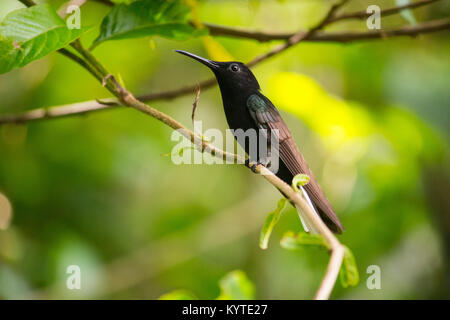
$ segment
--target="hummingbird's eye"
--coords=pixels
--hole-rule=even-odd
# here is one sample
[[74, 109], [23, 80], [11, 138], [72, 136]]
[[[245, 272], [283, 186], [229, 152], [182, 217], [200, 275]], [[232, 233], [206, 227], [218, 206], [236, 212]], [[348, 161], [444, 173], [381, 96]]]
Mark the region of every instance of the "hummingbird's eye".
[[231, 64], [229, 68], [230, 70], [234, 72], [238, 72], [240, 69], [238, 65], [239, 64], [233, 63], [235, 64]]

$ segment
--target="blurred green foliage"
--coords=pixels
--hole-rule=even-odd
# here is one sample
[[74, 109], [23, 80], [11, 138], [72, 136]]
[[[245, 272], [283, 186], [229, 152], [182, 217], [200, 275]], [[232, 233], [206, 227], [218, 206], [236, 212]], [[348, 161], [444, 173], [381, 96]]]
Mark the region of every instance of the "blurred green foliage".
[[231, 272], [226, 275], [219, 281], [220, 289], [220, 296], [216, 299], [223, 300], [250, 300], [255, 298], [255, 291], [253, 283], [250, 281], [245, 273], [239, 270], [236, 270]]
[[[0, 192], [8, 198], [13, 210], [13, 217], [8, 229], [0, 231], [0, 298], [156, 298], [176, 288], [184, 288], [200, 297], [213, 299], [234, 289], [232, 285], [216, 283], [231, 270], [242, 269], [254, 283], [255, 298], [274, 299], [312, 298], [324, 272], [328, 258], [326, 250], [288, 251], [277, 245], [261, 251], [258, 243], [265, 216], [280, 198], [277, 190], [245, 169], [233, 166], [185, 165], [176, 166], [165, 156], [173, 147], [170, 128], [133, 110], [123, 108], [89, 115], [20, 125], [0, 126]], [[281, 111], [300, 148], [348, 231], [339, 237], [355, 254], [361, 281], [355, 288], [335, 288], [332, 298], [449, 298], [449, 157], [450, 46], [448, 31], [411, 38], [396, 38], [354, 43], [303, 43], [253, 69], [262, 89]], [[172, 53], [175, 48], [215, 57], [229, 55], [240, 61], [247, 61], [271, 48], [274, 44], [220, 37], [197, 37], [182, 42], [154, 37], [105, 42], [94, 51], [96, 56], [136, 94], [160, 91], [194, 83], [211, 75], [207, 70]], [[0, 76], [1, 114], [106, 97], [108, 93], [92, 76], [63, 56], [53, 54]], [[197, 1], [199, 21], [271, 31], [291, 31], [313, 26], [329, 5], [328, 1]], [[196, 116], [205, 127], [225, 129], [226, 125], [218, 88], [202, 92]], [[98, 35], [101, 21], [111, 8], [89, 0], [81, 9], [82, 25], [93, 27], [82, 38], [83, 43], [91, 44]], [[171, 101], [160, 101], [150, 104], [186, 124], [190, 123], [193, 94]], [[287, 230], [301, 231], [301, 226], [295, 209], [288, 207], [271, 235], [275, 244]], [[417, 22], [448, 16], [450, 8], [443, 1], [414, 11]], [[82, 289], [70, 291], [65, 287], [66, 267], [73, 263], [82, 269]], [[381, 266], [381, 290], [370, 290], [366, 287], [367, 269], [371, 265]], [[344, 21], [329, 27], [330, 31], [365, 30], [364, 21]], [[24, 7], [14, 0], [0, 2], [0, 21], [12, 10]], [[404, 25], [406, 20], [397, 15], [383, 18], [382, 28]], [[368, 1], [352, 1], [345, 10], [365, 10]], [[56, 10], [64, 1], [39, 1], [50, 3]], [[382, 7], [394, 6], [396, 1], [379, 1]], [[253, 297], [253, 289], [247, 289], [247, 297]]]
[[195, 295], [188, 291], [184, 290], [174, 290], [174, 291], [164, 294], [158, 298], [160, 299], [158, 300], [196, 300], [197, 298]]
[[[243, 271], [239, 270], [235, 270], [228, 273], [223, 278], [219, 280], [220, 294], [217, 298], [217, 300], [251, 300], [255, 298], [255, 289], [253, 283], [249, 280], [247, 276]], [[164, 300], [194, 300], [198, 298], [190, 292], [186, 290], [176, 290], [162, 295], [159, 299]]]

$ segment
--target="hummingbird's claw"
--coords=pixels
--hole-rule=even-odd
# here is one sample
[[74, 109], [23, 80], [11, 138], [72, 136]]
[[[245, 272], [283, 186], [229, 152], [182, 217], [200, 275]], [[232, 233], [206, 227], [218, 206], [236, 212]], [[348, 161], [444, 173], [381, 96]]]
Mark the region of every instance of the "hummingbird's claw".
[[[250, 168], [252, 172], [257, 174], [256, 168], [259, 165], [261, 165], [267, 168], [271, 163], [271, 160], [269, 159], [262, 159], [264, 160], [259, 160], [251, 165]], [[250, 164], [250, 161], [247, 159], [245, 163], [248, 168]]]

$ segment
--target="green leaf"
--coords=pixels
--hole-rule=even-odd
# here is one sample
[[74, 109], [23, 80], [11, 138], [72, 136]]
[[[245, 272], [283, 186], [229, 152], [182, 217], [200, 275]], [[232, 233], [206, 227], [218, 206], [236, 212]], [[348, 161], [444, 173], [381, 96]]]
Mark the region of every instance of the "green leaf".
[[0, 25], [0, 73], [5, 73], [14, 68], [21, 67], [50, 53], [66, 46], [80, 36], [88, 28], [76, 29], [68, 29], [64, 20], [60, 18], [54, 9], [48, 5], [45, 4], [16, 10], [7, 15]]
[[229, 273], [222, 278], [219, 282], [220, 290], [220, 294], [217, 300], [249, 300], [254, 299], [255, 291], [253, 283], [250, 281], [244, 272], [239, 270], [236, 270]]
[[292, 188], [297, 192], [299, 192], [299, 186], [303, 186], [307, 184], [308, 183], [310, 179], [308, 175], [304, 174], [298, 174], [293, 178], [292, 183]]
[[167, 1], [165, 0], [144, 0], [135, 2], [129, 5], [123, 4], [115, 5], [103, 20], [100, 29], [100, 34], [95, 40], [91, 48], [95, 47], [103, 41], [143, 37], [156, 35], [177, 40], [183, 40], [196, 35], [204, 34], [206, 31], [196, 29], [188, 24], [188, 14], [191, 9], [180, 0]]
[[274, 211], [269, 213], [266, 219], [260, 234], [260, 240], [259, 244], [261, 249], [267, 249], [270, 236], [274, 227], [278, 221], [281, 215], [282, 210], [284, 209], [286, 204], [287, 200], [286, 198], [281, 198], [278, 202], [277, 207]]
[[[413, 11], [410, 9], [404, 9], [400, 11], [400, 15], [407, 21], [412, 25], [418, 24], [417, 23]], [[407, 5], [411, 3], [410, 0], [396, 0], [396, 5], [399, 6]]]
[[305, 232], [301, 232], [297, 234], [291, 231], [285, 233], [280, 242], [281, 246], [286, 249], [293, 250], [297, 250], [302, 249], [306, 246], [324, 247], [328, 249], [328, 245], [322, 236], [317, 234], [310, 234]]
[[198, 300], [198, 299], [194, 294], [189, 291], [185, 290], [175, 290], [168, 293], [162, 295], [157, 299], [160, 300]]
[[349, 286], [356, 286], [359, 282], [359, 274], [358, 270], [353, 253], [347, 246], [344, 246], [344, 257], [340, 271], [340, 278], [342, 286], [346, 288]]

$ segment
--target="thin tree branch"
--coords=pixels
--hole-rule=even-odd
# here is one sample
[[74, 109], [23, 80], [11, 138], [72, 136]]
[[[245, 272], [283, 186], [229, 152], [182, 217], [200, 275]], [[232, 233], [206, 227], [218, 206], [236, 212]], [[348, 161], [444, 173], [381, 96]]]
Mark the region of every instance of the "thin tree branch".
[[[317, 32], [304, 38], [304, 41], [315, 42], [346, 42], [360, 40], [366, 40], [396, 36], [414, 36], [419, 34], [445, 30], [450, 29], [450, 19], [446, 18], [427, 22], [416, 25], [387, 30], [376, 30], [365, 32]], [[220, 26], [209, 24], [208, 26], [210, 29], [212, 35], [251, 39], [261, 42], [266, 42], [276, 40], [287, 40], [295, 34], [290, 33], [281, 33], [259, 32], [249, 30]]]
[[[256, 40], [262, 42], [266, 42], [274, 40], [286, 40], [294, 34], [292, 33], [275, 33], [260, 31], [253, 31], [242, 28], [224, 26], [210, 23], [203, 22], [202, 25], [208, 28], [210, 34], [212, 35], [244, 38]], [[423, 0], [421, 1], [386, 9], [380, 11], [380, 16], [383, 17], [395, 14], [405, 9], [412, 9], [431, 4], [441, 0]], [[364, 11], [356, 11], [356, 12], [337, 14], [334, 15], [327, 20], [326, 25], [328, 25], [338, 21], [354, 19], [363, 19], [369, 17], [371, 14]], [[323, 38], [316, 35], [311, 35], [303, 40], [312, 41], [330, 41], [327, 37]], [[335, 41], [337, 42], [341, 41], [340, 33], [331, 34], [331, 41]], [[366, 33], [360, 33], [363, 40]], [[342, 42], [346, 42], [345, 36]]]
[[50, 108], [41, 108], [32, 110], [18, 114], [12, 115], [5, 115], [0, 117], [0, 124], [15, 123], [24, 123], [29, 122], [67, 117], [77, 115], [81, 116], [86, 115], [92, 112], [96, 112], [105, 109], [113, 109], [115, 106], [100, 103], [94, 100], [89, 101], [71, 104]]
[[[93, 68], [84, 60], [80, 57], [74, 53], [64, 48], [58, 50], [58, 52], [65, 56], [74, 61], [91, 73], [98, 80], [102, 80], [102, 79], [101, 75], [97, 72], [95, 68]], [[31, 111], [31, 112], [40, 110], [38, 109], [34, 110]]]
[[328, 22], [334, 15], [337, 10], [349, 0], [341, 0], [340, 2], [333, 4], [327, 13], [317, 25], [311, 29], [307, 31], [302, 31], [292, 35], [286, 39], [286, 42], [278, 46], [264, 54], [259, 56], [255, 58], [247, 64], [250, 68], [251, 67], [280, 53], [290, 48], [305, 39], [315, 34], [319, 30], [326, 26]]
[[[380, 13], [380, 17], [385, 17], [391, 15], [396, 14], [403, 10], [408, 9], [413, 9], [421, 7], [441, 0], [422, 0], [415, 2], [411, 3], [390, 8], [381, 10]], [[364, 19], [369, 17], [373, 13], [367, 13], [367, 11], [359, 11], [355, 12], [349, 13], [344, 13], [337, 15], [329, 20], [330, 23], [332, 23], [343, 20], [354, 19]]]

